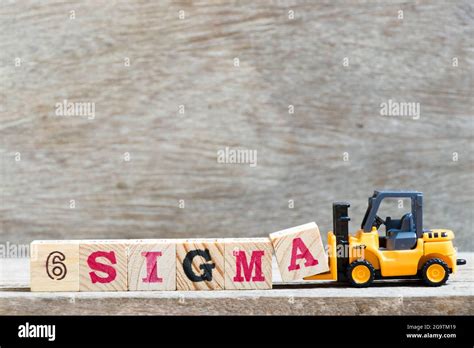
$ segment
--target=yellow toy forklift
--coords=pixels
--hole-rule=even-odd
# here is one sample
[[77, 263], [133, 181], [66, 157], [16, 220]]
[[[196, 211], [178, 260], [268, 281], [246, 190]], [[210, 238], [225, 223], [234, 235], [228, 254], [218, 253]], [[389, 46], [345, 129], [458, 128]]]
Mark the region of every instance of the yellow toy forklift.
[[[453, 245], [454, 234], [451, 230], [441, 229], [423, 230], [422, 210], [423, 204], [423, 196], [422, 192], [404, 191], [376, 191], [369, 199], [368, 206], [360, 228], [353, 237], [348, 235], [348, 224], [350, 220], [348, 214], [349, 202], [339, 202], [333, 203], [333, 231], [328, 233], [328, 252], [330, 271], [325, 273], [306, 277], [305, 280], [335, 280], [341, 282], [347, 282], [356, 287], [369, 287], [375, 279], [395, 278], [399, 279], [414, 278], [422, 279], [427, 286], [439, 286], [446, 283], [450, 273], [455, 273], [458, 265], [464, 265], [467, 261], [460, 259], [456, 259], [456, 251]], [[411, 212], [404, 214], [399, 220], [388, 217], [384, 220], [377, 215], [381, 203], [385, 198], [406, 199], [411, 199]], [[379, 227], [385, 226], [385, 236], [379, 235]]]

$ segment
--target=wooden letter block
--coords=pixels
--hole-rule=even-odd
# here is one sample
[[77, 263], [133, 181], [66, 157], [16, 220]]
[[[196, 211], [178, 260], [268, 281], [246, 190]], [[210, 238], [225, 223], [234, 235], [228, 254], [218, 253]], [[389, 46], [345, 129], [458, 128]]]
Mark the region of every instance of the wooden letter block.
[[224, 289], [224, 242], [214, 239], [195, 239], [191, 240], [178, 241], [176, 245], [177, 269], [176, 276], [177, 290], [220, 290]]
[[272, 289], [272, 258], [273, 248], [271, 242], [268, 238], [247, 238], [245, 239], [233, 239], [225, 241], [225, 289], [233, 290], [240, 289]]
[[79, 266], [80, 276], [80, 291], [127, 291], [127, 245], [126, 241], [103, 240], [105, 241], [81, 241], [79, 248], [80, 262]]
[[130, 243], [128, 250], [128, 288], [130, 291], [141, 290], [176, 290], [176, 245], [174, 241], [168, 240], [144, 240]]
[[31, 291], [79, 291], [79, 243], [76, 241], [32, 241], [30, 248], [30, 275]]
[[300, 279], [307, 276], [325, 272], [329, 270], [327, 257], [322, 242], [318, 226], [313, 222], [270, 234], [270, 238], [272, 242], [281, 276], [283, 281], [290, 281]]

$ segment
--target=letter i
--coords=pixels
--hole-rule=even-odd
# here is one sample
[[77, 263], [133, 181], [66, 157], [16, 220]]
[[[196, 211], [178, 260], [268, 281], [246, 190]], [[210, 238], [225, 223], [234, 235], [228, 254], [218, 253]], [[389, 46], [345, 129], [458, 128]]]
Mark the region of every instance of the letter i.
[[142, 257], [143, 255], [146, 259], [147, 269], [147, 276], [141, 280], [145, 283], [159, 283], [164, 282], [162, 278], [158, 277], [157, 260], [158, 257], [162, 256], [162, 252], [158, 251], [156, 252], [142, 252]]

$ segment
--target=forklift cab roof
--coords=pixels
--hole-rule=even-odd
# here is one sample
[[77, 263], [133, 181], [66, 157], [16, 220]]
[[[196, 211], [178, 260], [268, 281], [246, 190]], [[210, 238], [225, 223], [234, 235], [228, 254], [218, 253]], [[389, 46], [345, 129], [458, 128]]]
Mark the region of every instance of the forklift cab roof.
[[422, 212], [422, 200], [423, 196], [421, 192], [411, 191], [374, 191], [374, 193], [368, 200], [368, 207], [361, 225], [361, 228], [366, 232], [370, 232], [377, 216], [377, 212], [383, 199], [388, 198], [411, 198], [411, 212], [413, 216], [416, 234], [419, 238], [423, 235]]

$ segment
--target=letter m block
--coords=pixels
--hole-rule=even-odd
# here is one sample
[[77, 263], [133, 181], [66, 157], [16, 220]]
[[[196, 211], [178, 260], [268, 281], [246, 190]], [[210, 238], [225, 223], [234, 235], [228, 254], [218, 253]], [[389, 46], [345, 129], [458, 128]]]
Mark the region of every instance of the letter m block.
[[272, 258], [273, 248], [268, 238], [246, 238], [244, 239], [230, 239], [225, 241], [225, 289], [231, 290], [258, 289], [272, 289]]

